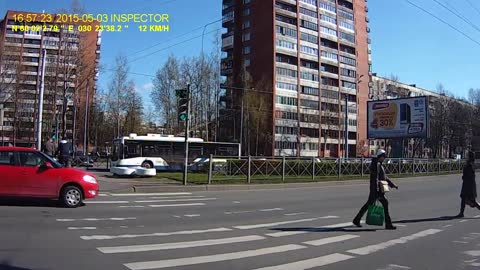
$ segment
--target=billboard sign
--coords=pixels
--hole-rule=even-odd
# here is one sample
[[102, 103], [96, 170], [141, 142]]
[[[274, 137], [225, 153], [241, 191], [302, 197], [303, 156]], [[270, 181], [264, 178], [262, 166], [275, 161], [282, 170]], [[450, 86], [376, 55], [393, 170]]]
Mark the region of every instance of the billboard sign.
[[367, 106], [367, 135], [368, 139], [411, 138], [427, 138], [428, 134], [428, 119], [429, 115], [428, 106], [428, 100], [426, 96], [420, 97], [395, 99], [372, 101], [368, 101]]

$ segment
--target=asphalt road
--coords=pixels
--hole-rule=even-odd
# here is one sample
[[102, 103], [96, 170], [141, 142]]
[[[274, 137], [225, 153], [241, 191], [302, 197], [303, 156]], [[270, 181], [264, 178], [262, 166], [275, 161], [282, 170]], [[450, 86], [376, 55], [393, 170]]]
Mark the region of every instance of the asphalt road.
[[396, 182], [401, 188], [388, 194], [393, 219], [398, 226], [397, 231], [387, 231], [380, 227], [366, 226], [356, 229], [349, 223], [368, 196], [368, 185], [358, 184], [327, 187], [272, 190], [148, 194], [122, 195], [105, 194], [77, 209], [63, 209], [50, 202], [26, 201], [2, 201], [0, 208], [0, 269], [84, 270], [89, 269], [115, 270], [126, 269], [187, 269], [232, 270], [264, 269], [273, 270], [324, 269], [367, 269], [378, 270], [427, 269], [437, 270], [476, 269], [480, 268], [480, 211], [468, 208], [464, 219], [447, 218], [458, 213], [459, 204], [460, 176], [433, 176], [421, 180], [403, 179]]

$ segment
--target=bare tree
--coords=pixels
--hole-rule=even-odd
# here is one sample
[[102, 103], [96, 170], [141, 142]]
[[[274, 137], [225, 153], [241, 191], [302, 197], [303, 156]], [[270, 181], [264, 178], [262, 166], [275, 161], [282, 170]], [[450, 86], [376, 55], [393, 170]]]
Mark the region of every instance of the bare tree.
[[121, 136], [123, 118], [124, 116], [124, 109], [126, 98], [126, 94], [128, 90], [129, 83], [128, 78], [128, 73], [129, 69], [127, 60], [124, 55], [118, 55], [116, 58], [115, 70], [112, 78], [109, 84], [107, 98], [107, 110], [111, 115], [116, 124], [115, 134], [116, 138]]
[[126, 90], [124, 107], [125, 113], [124, 134], [134, 133], [138, 132], [142, 129], [143, 119], [143, 110], [144, 108], [142, 99], [140, 95], [136, 91], [134, 83], [131, 81], [128, 85]]

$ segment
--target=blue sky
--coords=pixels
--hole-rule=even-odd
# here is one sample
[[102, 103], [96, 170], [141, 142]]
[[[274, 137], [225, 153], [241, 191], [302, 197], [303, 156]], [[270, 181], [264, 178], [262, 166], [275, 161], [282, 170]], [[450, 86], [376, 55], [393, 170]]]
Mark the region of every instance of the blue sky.
[[[477, 75], [480, 62], [480, 46], [474, 43], [435, 19], [410, 5], [405, 0], [368, 0], [372, 45], [373, 71], [383, 76], [397, 75], [403, 83], [416, 83], [419, 87], [434, 90], [439, 82], [449, 90], [460, 96], [465, 96], [470, 87], [480, 87], [480, 76]], [[203, 25], [221, 18], [221, 0], [80, 0], [88, 13], [170, 13], [170, 33], [142, 33], [133, 25], [122, 33], [102, 33], [101, 63], [104, 68], [112, 68], [116, 54], [124, 53], [131, 61], [140, 56], [149, 56], [131, 63], [131, 72], [153, 75], [171, 53], [180, 57], [200, 54], [201, 38], [197, 38], [179, 45], [165, 49], [174, 44], [201, 35]], [[54, 12], [70, 6], [71, 0], [0, 0], [0, 13], [2, 17], [7, 9]], [[411, 0], [457, 27], [476, 40], [480, 41], [480, 33], [449, 13], [432, 0]], [[459, 12], [480, 27], [480, 14], [467, 4], [467, 0], [436, 0], [454, 6]], [[150, 101], [149, 95], [152, 77], [130, 74], [130, 78], [134, 80], [145, 101]], [[105, 89], [112, 73], [104, 70], [100, 75], [100, 88]], [[205, 50], [210, 50], [214, 33], [205, 35]], [[217, 23], [207, 27], [207, 32], [220, 28], [221, 24]], [[195, 29], [199, 29], [180, 38], [171, 39]], [[134, 53], [156, 44], [160, 44], [141, 53]], [[480, 8], [479, 2], [476, 7]]]

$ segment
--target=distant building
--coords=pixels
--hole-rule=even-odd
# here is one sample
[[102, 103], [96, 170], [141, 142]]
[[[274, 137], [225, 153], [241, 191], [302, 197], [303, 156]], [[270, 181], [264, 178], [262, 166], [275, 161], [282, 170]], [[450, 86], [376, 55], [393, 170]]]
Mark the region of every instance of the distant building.
[[[39, 114], [37, 110], [40, 85], [41, 81], [42, 51], [46, 48], [46, 58], [42, 137], [52, 136], [57, 133], [60, 138], [64, 134], [68, 139], [73, 137], [83, 143], [83, 133], [85, 109], [93, 103], [96, 89], [96, 81], [98, 77], [98, 65], [100, 53], [101, 33], [96, 31], [84, 32], [77, 29], [89, 24], [94, 30], [98, 22], [67, 22], [59, 24], [54, 23], [57, 19], [57, 15], [20, 11], [8, 11], [0, 23], [0, 139], [5, 144], [10, 143], [20, 145], [27, 145], [35, 142], [36, 120]], [[42, 23], [47, 18], [52, 18], [53, 23]], [[87, 87], [89, 97], [87, 105]]]
[[[465, 101], [455, 99], [426, 89], [420, 88], [413, 84], [407, 84], [387, 78], [377, 76], [374, 72], [371, 81], [370, 99], [374, 100], [391, 99], [425, 96], [428, 96], [430, 114], [434, 113], [435, 108], [434, 104], [444, 98], [449, 99], [465, 106], [473, 106]], [[419, 140], [407, 139], [403, 140], [369, 140], [369, 152], [372, 157], [379, 148], [386, 150], [388, 155], [392, 157], [412, 157], [414, 153], [414, 148], [417, 147], [416, 156], [417, 157], [427, 158], [432, 157], [432, 149], [428, 148], [423, 141], [420, 145], [414, 145]], [[452, 152], [464, 155], [467, 148], [450, 149], [446, 142], [442, 147], [440, 156], [445, 157], [450, 157]]]
[[[357, 145], [366, 145], [366, 102], [368, 98], [370, 58], [370, 43], [366, 0], [279, 0], [275, 1], [253, 0], [223, 0], [223, 27], [227, 30], [222, 36], [222, 49], [224, 56], [220, 73], [227, 78], [224, 88], [227, 94], [221, 98], [225, 107], [220, 113], [221, 125], [220, 140], [244, 143], [244, 154], [273, 156], [336, 157], [346, 154], [345, 137], [347, 137], [349, 148], [348, 157], [358, 156]], [[257, 111], [256, 115], [242, 117], [242, 111]], [[345, 122], [349, 128], [346, 135]]]

